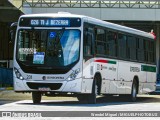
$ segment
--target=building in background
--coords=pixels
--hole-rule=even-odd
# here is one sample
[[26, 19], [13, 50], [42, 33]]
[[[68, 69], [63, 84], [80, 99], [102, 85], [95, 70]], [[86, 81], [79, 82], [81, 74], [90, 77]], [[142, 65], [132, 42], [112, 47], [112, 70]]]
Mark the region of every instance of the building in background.
[[11, 68], [12, 68], [13, 51], [13, 45], [14, 45], [13, 41], [10, 40], [10, 26], [13, 22], [17, 22], [17, 21], [19, 17], [19, 16], [23, 14], [20, 10], [13, 5], [7, 0], [0, 0], [0, 67]]
[[13, 64], [13, 55], [14, 41], [11, 41], [10, 34], [10, 26], [13, 22], [17, 22], [19, 17], [19, 16], [23, 14], [23, 12], [21, 11], [7, 0], [0, 0], [0, 87], [2, 90], [2, 87], [8, 87], [13, 86], [13, 74], [12, 70]]

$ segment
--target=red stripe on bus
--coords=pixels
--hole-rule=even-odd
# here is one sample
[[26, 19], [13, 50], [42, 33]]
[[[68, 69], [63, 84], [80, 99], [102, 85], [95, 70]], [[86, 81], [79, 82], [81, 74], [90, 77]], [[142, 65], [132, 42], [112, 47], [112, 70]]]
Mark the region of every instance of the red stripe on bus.
[[108, 63], [108, 60], [95, 60], [94, 62], [107, 63]]

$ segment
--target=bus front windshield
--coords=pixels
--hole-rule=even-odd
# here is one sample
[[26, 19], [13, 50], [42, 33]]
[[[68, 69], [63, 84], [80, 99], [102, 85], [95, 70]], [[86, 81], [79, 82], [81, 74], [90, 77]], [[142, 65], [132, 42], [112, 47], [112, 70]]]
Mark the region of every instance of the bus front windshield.
[[33, 29], [33, 30], [20, 29], [18, 33], [17, 53], [16, 58], [17, 56], [17, 61], [23, 65], [24, 66], [31, 66], [35, 67], [38, 66], [42, 68], [45, 67], [45, 69], [50, 68], [54, 69], [55, 68], [62, 68], [73, 65], [73, 64], [77, 62], [79, 58], [80, 44], [80, 32], [79, 30], [71, 29], [66, 29], [38, 30]]

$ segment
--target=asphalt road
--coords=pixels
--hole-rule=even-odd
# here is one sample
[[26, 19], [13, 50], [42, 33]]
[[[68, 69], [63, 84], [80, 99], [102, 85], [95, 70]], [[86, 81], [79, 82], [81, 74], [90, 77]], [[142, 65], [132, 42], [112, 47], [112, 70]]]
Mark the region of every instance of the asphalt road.
[[[103, 112], [110, 111], [116, 112], [125, 111], [134, 111], [138, 112], [145, 111], [152, 111], [157, 112], [155, 111], [160, 111], [160, 95], [139, 95], [136, 102], [129, 102], [126, 98], [117, 96], [107, 97], [101, 97], [97, 98], [97, 104], [87, 104], [79, 102], [76, 97], [42, 97], [42, 102], [39, 104], [33, 104], [31, 98], [31, 94], [26, 94], [16, 93], [13, 91], [1, 91], [0, 94], [0, 113], [1, 115], [3, 111], [18, 111], [22, 112], [29, 111], [33, 111], [38, 112], [43, 111], [47, 111], [47, 113], [52, 112], [57, 112], [59, 113], [54, 113], [55, 116], [59, 114], [65, 116], [69, 114], [74, 114], [69, 112], [71, 111], [80, 111], [84, 112], [82, 115], [89, 111], [105, 111]], [[47, 118], [49, 117], [45, 118], [37, 118], [32, 120], [52, 120], [53, 118]], [[64, 118], [65, 117], [55, 117], [54, 116], [54, 120], [64, 120]], [[91, 117], [85, 117], [85, 119], [91, 120], [95, 120], [97, 118]], [[75, 119], [74, 117], [67, 117], [65, 119], [70, 120]], [[9, 118], [4, 119], [3, 116], [0, 120], [8, 120]], [[106, 116], [100, 119], [102, 120], [106, 120]], [[76, 120], [83, 120], [80, 118], [76, 118]], [[156, 117], [152, 117], [152, 120], [153, 119], [157, 119]], [[81, 116], [81, 113], [78, 113], [78, 116]], [[27, 120], [31, 120], [29, 117]], [[140, 120], [143, 120], [143, 118], [140, 118]], [[113, 118], [114, 120], [118, 118]], [[125, 118], [122, 119], [125, 120]], [[126, 120], [128, 120], [127, 117]], [[109, 119], [110, 120], [110, 116]]]
[[[21, 98], [23, 99], [20, 99], [23, 94], [18, 97], [18, 92], [15, 97], [16, 97], [15, 99], [12, 95], [10, 99], [5, 98], [6, 96], [3, 99], [2, 97], [4, 96], [0, 96], [0, 111], [16, 111], [14, 110], [27, 111], [31, 110], [34, 111], [102, 111], [106, 110], [111, 111], [160, 111], [160, 95], [144, 95], [138, 96], [137, 101], [135, 102], [130, 102], [125, 98], [117, 96], [109, 97], [101, 97], [97, 98], [97, 104], [90, 104], [80, 103], [77, 99], [76, 97], [56, 97], [58, 98], [52, 97], [42, 97], [42, 102], [39, 104], [33, 104], [30, 95], [26, 96], [26, 98], [24, 97]], [[17, 97], [17, 101], [16, 99]]]

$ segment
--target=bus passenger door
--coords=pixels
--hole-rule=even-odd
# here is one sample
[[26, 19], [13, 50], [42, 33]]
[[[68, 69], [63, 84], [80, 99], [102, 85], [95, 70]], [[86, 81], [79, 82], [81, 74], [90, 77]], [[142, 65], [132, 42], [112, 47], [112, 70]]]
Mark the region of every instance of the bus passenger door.
[[117, 94], [117, 76], [118, 68], [117, 70], [118, 66], [118, 62], [116, 61], [112, 61], [112, 60], [109, 62], [113, 64], [108, 64], [108, 69], [107, 80], [108, 78], [110, 82], [109, 85], [109, 93], [112, 94]]
[[85, 93], [91, 93], [92, 89], [92, 86], [94, 74], [94, 63], [93, 59], [94, 51], [94, 44], [93, 40], [94, 42], [94, 37], [93, 28], [89, 26], [85, 26], [84, 28], [84, 32], [83, 36], [84, 34], [83, 41], [84, 39], [83, 44], [83, 75], [82, 88], [82, 92]]
[[[117, 79], [118, 65], [118, 61], [115, 59], [111, 59], [107, 59], [107, 68], [106, 77], [106, 81], [110, 82], [109, 83], [109, 94], [117, 94]], [[117, 56], [117, 32], [113, 31], [108, 31], [107, 34], [107, 52], [108, 56], [111, 56], [111, 58], [113, 57], [113, 58]]]

